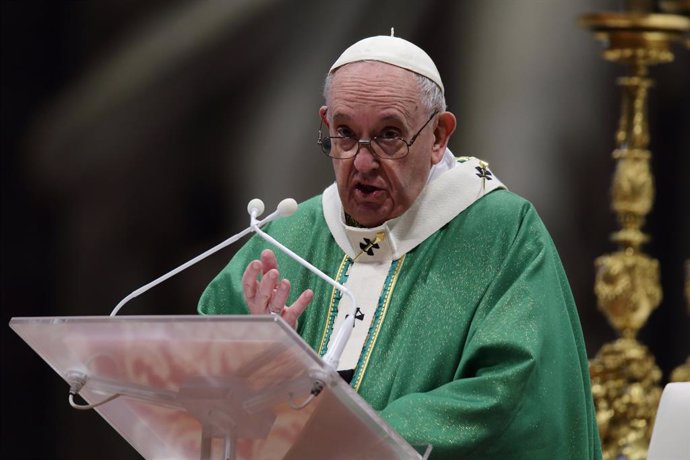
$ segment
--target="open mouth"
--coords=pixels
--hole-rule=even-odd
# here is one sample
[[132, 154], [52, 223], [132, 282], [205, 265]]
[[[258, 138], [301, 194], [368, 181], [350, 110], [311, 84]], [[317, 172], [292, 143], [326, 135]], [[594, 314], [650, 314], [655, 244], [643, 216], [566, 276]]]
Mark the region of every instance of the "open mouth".
[[378, 199], [382, 197], [384, 190], [378, 187], [361, 183], [355, 184], [355, 190], [358, 195], [363, 198], [372, 199]]
[[381, 189], [378, 188], [370, 185], [362, 184], [361, 183], [356, 185], [356, 189], [365, 194], [368, 194], [373, 193]]

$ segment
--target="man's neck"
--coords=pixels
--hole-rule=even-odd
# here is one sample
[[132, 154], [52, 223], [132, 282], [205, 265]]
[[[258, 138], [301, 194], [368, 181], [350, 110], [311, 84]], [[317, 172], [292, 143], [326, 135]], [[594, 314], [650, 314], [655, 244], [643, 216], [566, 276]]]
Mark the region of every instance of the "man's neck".
[[366, 228], [365, 226], [361, 224], [357, 221], [350, 215], [346, 212], [344, 212], [345, 219], [345, 223], [347, 226], [361, 228]]

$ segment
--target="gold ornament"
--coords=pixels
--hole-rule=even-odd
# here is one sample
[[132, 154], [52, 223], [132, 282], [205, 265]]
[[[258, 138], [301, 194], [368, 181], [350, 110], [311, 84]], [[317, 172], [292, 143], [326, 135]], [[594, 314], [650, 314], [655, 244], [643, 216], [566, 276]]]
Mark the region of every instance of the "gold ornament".
[[654, 362], [654, 358], [646, 348], [634, 339], [622, 338], [611, 343], [604, 345], [590, 365], [590, 372], [592, 380], [592, 387], [604, 459], [616, 459], [622, 456], [628, 460], [642, 460], [646, 457], [647, 449], [653, 425], [653, 418], [660, 398], [661, 390], [658, 385], [662, 373]]
[[609, 322], [623, 337], [633, 339], [638, 331], [646, 322], [650, 314], [660, 303], [662, 296], [659, 280], [659, 266], [658, 261], [640, 253], [628, 250], [602, 256], [596, 259], [595, 291], [600, 309], [604, 312]]
[[611, 208], [616, 213], [620, 229], [610, 236], [620, 249], [596, 259], [595, 292], [599, 306], [621, 338], [604, 345], [590, 363], [592, 389], [604, 459], [642, 460], [646, 458], [656, 410], [661, 394], [660, 382], [661, 373], [648, 349], [634, 338], [662, 299], [658, 261], [643, 253], [640, 248], [650, 238], [641, 230], [654, 202], [654, 179], [650, 168], [649, 135], [647, 119], [647, 95], [653, 83], [647, 76], [648, 66], [673, 61], [671, 44], [685, 41], [684, 35], [690, 31], [690, 18], [668, 14], [648, 14], [643, 5], [630, 1], [626, 12], [589, 14], [580, 18], [580, 24], [593, 30], [596, 38], [605, 43], [604, 59], [627, 65], [630, 75], [617, 79], [622, 91], [621, 115], [616, 136], [616, 148], [612, 155], [616, 163], [611, 192]]

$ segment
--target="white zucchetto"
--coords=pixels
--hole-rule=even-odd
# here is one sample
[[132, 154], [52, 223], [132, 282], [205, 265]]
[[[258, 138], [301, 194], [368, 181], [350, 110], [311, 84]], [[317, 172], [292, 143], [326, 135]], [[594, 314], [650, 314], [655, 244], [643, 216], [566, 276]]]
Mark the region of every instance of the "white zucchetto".
[[330, 68], [329, 73], [334, 72], [337, 68], [350, 63], [362, 61], [377, 61], [387, 63], [416, 73], [424, 76], [436, 83], [444, 93], [444, 87], [440, 75], [433, 61], [425, 51], [412, 43], [399, 37], [389, 36], [375, 36], [360, 40], [345, 50]]

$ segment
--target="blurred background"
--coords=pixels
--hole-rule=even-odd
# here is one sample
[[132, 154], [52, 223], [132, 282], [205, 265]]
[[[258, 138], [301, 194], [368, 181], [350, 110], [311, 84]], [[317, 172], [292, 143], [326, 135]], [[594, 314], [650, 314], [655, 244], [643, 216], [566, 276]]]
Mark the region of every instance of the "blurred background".
[[[620, 95], [614, 81], [624, 70], [599, 58], [601, 46], [575, 22], [584, 13], [619, 9], [617, 1], [485, 0], [481, 2], [365, 0], [342, 2], [271, 0], [194, 1], [190, 0], [102, 0], [98, 2], [2, 1], [1, 299], [2, 325], [0, 458], [140, 458], [94, 411], [75, 411], [67, 405], [67, 385], [7, 325], [11, 317], [36, 316], [106, 315], [124, 295], [247, 226], [246, 201], [260, 196], [270, 209], [286, 196], [302, 200], [322, 191], [333, 179], [330, 164], [315, 145], [323, 77], [333, 61], [347, 46], [364, 37], [391, 33], [419, 44], [433, 57], [445, 82], [449, 108], [460, 121], [450, 147], [456, 155], [474, 155], [486, 160], [506, 185], [535, 204], [559, 249], [578, 304], [590, 357], [615, 334], [595, 305], [593, 258], [615, 249], [607, 238], [617, 227], [608, 204]], [[646, 227], [653, 239], [645, 250], [660, 260], [664, 300], [638, 336], [654, 353], [667, 381], [670, 370], [684, 361], [690, 352], [690, 316], [683, 298], [683, 262], [690, 257], [690, 51], [676, 48], [676, 62], [651, 69], [656, 85], [650, 96], [650, 129], [657, 197]], [[236, 250], [229, 248], [126, 305], [123, 314], [194, 314], [198, 295]]]

